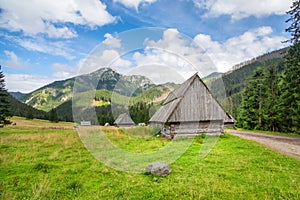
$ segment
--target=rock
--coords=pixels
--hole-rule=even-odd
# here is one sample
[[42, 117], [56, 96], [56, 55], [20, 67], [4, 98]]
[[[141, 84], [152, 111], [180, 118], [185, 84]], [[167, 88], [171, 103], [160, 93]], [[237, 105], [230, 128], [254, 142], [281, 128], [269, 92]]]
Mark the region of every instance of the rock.
[[151, 164], [147, 166], [145, 170], [146, 170], [147, 173], [152, 173], [150, 174], [160, 176], [164, 177], [168, 175], [171, 171], [171, 169], [169, 165], [161, 163], [153, 163], [155, 164]]

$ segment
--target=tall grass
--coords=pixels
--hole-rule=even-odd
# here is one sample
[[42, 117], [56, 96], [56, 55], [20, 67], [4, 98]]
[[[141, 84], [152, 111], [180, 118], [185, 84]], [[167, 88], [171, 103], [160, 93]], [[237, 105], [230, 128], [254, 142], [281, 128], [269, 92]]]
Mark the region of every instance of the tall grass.
[[[7, 199], [300, 199], [300, 161], [281, 154], [254, 142], [244, 140], [234, 136], [228, 135], [221, 137], [212, 151], [204, 158], [198, 157], [203, 141], [201, 137], [197, 137], [194, 142], [183, 155], [171, 165], [172, 171], [169, 176], [162, 178], [144, 174], [133, 174], [115, 170], [97, 161], [84, 147], [75, 130], [69, 129], [58, 130], [46, 127], [38, 131], [36, 127], [25, 126], [21, 128], [15, 127], [8, 127], [0, 130], [0, 199]], [[168, 141], [155, 137], [135, 137], [119, 129], [107, 129], [106, 134], [118, 147], [133, 151], [146, 151], [155, 150], [151, 145], [167, 145]]]

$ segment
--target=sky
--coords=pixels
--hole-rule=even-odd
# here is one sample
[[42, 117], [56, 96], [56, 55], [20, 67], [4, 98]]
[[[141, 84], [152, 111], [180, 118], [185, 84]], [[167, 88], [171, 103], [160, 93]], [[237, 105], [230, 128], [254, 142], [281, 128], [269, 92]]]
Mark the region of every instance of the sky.
[[[282, 48], [289, 44], [281, 43], [290, 37], [284, 30], [289, 26], [285, 22], [289, 17], [286, 13], [292, 4], [292, 0], [146, 0], [23, 0], [0, 0], [0, 64], [5, 75], [6, 87], [9, 91], [28, 93], [45, 85], [57, 80], [63, 80], [84, 73], [88, 73], [103, 67], [110, 67], [124, 74], [134, 74], [149, 75], [155, 83], [174, 80], [179, 76], [185, 79], [196, 71], [204, 76], [214, 71], [225, 72], [231, 69], [234, 65], [265, 53]], [[170, 80], [160, 77], [163, 73], [168, 74]]]

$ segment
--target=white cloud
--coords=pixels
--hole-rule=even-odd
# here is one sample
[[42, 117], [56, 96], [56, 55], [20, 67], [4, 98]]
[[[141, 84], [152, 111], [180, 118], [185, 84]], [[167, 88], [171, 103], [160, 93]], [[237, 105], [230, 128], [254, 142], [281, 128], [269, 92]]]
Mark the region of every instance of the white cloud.
[[205, 0], [207, 1], [199, 0], [193, 0], [198, 7], [208, 9], [208, 16], [231, 15], [232, 19], [236, 20], [247, 17], [252, 15], [258, 17], [270, 15], [274, 14], [278, 15], [282, 15], [289, 10], [290, 5], [292, 5], [292, 0], [238, 0], [240, 1], [234, 0]]
[[[151, 77], [155, 77], [158, 73], [161, 80], [152, 80], [157, 83], [170, 82], [175, 82], [170, 79], [170, 74], [174, 73], [176, 74], [180, 74], [181, 77], [187, 78], [191, 75], [197, 71], [191, 64], [187, 59], [178, 54], [174, 54], [174, 52], [166, 51], [162, 49], [149, 48], [143, 53], [138, 52], [134, 53], [133, 58], [136, 64], [136, 68], [150, 68], [147, 66], [153, 66], [152, 71], [150, 70], [144, 71], [142, 75]], [[163, 73], [168, 72], [169, 73]]]
[[80, 74], [84, 74], [92, 72], [104, 67], [117, 68], [120, 72], [124, 72], [124, 70], [129, 68], [132, 64], [129, 60], [123, 59], [119, 52], [115, 50], [105, 50], [100, 52], [96, 51], [94, 52], [85, 59], [83, 59], [79, 62]]
[[[200, 72], [199, 76], [205, 76], [215, 71], [226, 72], [234, 65], [271, 51], [282, 48], [286, 45], [282, 43], [286, 38], [282, 36], [274, 35], [271, 27], [264, 26], [259, 28], [250, 30], [238, 36], [230, 38], [223, 42], [214, 41], [209, 35], [199, 34], [193, 39], [188, 38], [182, 35], [175, 29], [167, 29], [164, 33], [162, 39], [155, 41], [149, 39], [145, 40], [145, 47], [144, 52], [135, 52], [132, 57], [132, 59], [136, 67], [140, 68], [151, 65], [156, 66], [164, 66], [176, 72], [175, 74], [180, 74], [182, 77], [187, 78], [196, 71]], [[159, 73], [156, 68], [151, 73]], [[146, 71], [150, 76], [151, 69]], [[168, 78], [168, 74], [166, 74], [166, 79]]]
[[[51, 83], [58, 80], [62, 80], [73, 77], [77, 75], [77, 67], [73, 67], [63, 64], [59, 63], [55, 63], [51, 66], [54, 71], [53, 73], [48, 76], [41, 75], [35, 74], [5, 74], [6, 88], [10, 91], [19, 91], [24, 93], [28, 93], [33, 91], [43, 86]], [[23, 61], [19, 63], [23, 65]]]
[[[210, 59], [205, 53], [203, 49], [195, 44], [191, 38], [188, 38], [179, 33], [177, 29], [168, 29], [164, 31], [162, 39], [155, 41], [147, 39], [145, 42], [146, 46], [144, 53], [137, 52], [132, 56], [137, 66], [150, 65], [150, 64], [157, 65], [163, 65], [177, 72], [175, 74], [180, 74], [182, 77], [187, 78], [196, 72], [200, 72], [199, 76], [204, 76], [209, 74], [217, 70]], [[154, 71], [155, 74], [160, 72]], [[166, 80], [168, 75], [166, 74]]]
[[20, 39], [18, 42], [21, 46], [29, 50], [33, 51], [37, 51], [39, 52], [57, 56], [61, 56], [71, 60], [72, 59], [76, 58], [68, 52], [70, 52], [73, 51], [69, 48], [68, 48], [65, 42], [59, 42], [61, 41], [53, 42], [46, 41], [43, 39], [34, 40], [32, 39]]
[[77, 72], [77, 67], [72, 67], [65, 64], [58, 63], [54, 63], [52, 66], [52, 67], [55, 71], [53, 75], [52, 76], [53, 78], [57, 80], [58, 79], [62, 80], [65, 79], [73, 77], [77, 75], [78, 75]]
[[13, 51], [6, 51], [5, 49], [4, 53], [7, 57], [7, 58], [4, 62], [4, 66], [8, 67], [9, 68], [16, 69], [20, 69], [25, 68], [29, 66], [29, 63], [26, 61], [24, 61], [17, 56]]
[[26, 35], [32, 36], [41, 33], [46, 35], [51, 38], [72, 38], [77, 36], [77, 32], [64, 23], [70, 23], [76, 25], [81, 25], [93, 28], [97, 26], [102, 26], [114, 22], [115, 18], [106, 11], [106, 5], [98, 0], [87, 0], [83, 1], [79, 0], [42, 0], [44, 1], [29, 0], [25, 1], [13, 0], [8, 1], [2, 0], [0, 2], [1, 11], [0, 16], [0, 27], [8, 30], [12, 32], [21, 31]]
[[33, 91], [40, 87], [50, 83], [54, 81], [53, 77], [49, 77], [37, 75], [19, 74], [6, 74], [5, 81], [6, 79], [6, 88], [10, 91], [19, 91], [24, 93], [28, 93]]
[[[58, 80], [63, 80], [74, 77], [78, 75], [78, 66], [73, 67], [65, 64], [58, 63], [54, 63], [51, 67], [53, 69], [53, 73], [48, 76], [35, 74], [5, 74], [6, 88], [10, 91], [19, 91], [24, 93], [28, 93], [33, 91], [43, 86], [51, 83]], [[20, 61], [20, 64], [24, 65], [24, 63]]]
[[[126, 72], [128, 73], [125, 74], [130, 75], [141, 75], [145, 76], [151, 80], [153, 82], [157, 84], [162, 84], [167, 82], [180, 83], [184, 82], [185, 81], [187, 77], [184, 77], [183, 74], [177, 72], [177, 71], [170, 67], [162, 64], [153, 64], [149, 65], [145, 64], [137, 67]], [[191, 74], [187, 75], [190, 76], [190, 75]]]
[[137, 8], [141, 5], [146, 4], [150, 4], [155, 2], [156, 1], [158, 0], [114, 0], [114, 2], [118, 2], [129, 8], [134, 8], [137, 10], [139, 9]]
[[38, 37], [30, 38], [32, 37], [18, 37], [6, 35], [1, 35], [4, 37], [9, 41], [14, 42], [26, 49], [31, 51], [35, 51], [52, 55], [64, 57], [70, 60], [75, 58], [74, 56], [70, 54], [70, 52], [74, 51], [68, 47], [68, 43], [67, 42], [57, 41], [53, 41], [45, 40], [44, 38]]
[[[108, 34], [104, 37], [108, 38], [103, 42], [110, 47], [117, 47], [119, 51], [112, 49], [106, 49], [100, 48], [85, 59], [80, 61], [77, 67], [73, 67], [58, 63], [53, 64], [54, 73], [48, 77], [34, 75], [14, 74], [7, 74], [7, 88], [11, 91], [18, 91], [27, 92], [38, 88], [55, 80], [68, 78], [77, 75], [77, 68], [80, 68], [80, 74], [92, 72], [103, 67], [109, 67], [117, 69], [120, 72], [130, 74], [140, 74], [148, 76], [153, 79], [154, 82], [158, 83], [176, 81], [180, 81], [187, 78], [197, 71], [203, 76], [215, 71], [226, 72], [234, 65], [273, 50], [281, 48], [285, 45], [280, 42], [287, 39], [282, 36], [273, 35], [271, 27], [266, 26], [250, 30], [240, 35], [228, 39], [222, 42], [214, 41], [209, 35], [199, 34], [192, 39], [182, 35], [175, 29], [169, 29], [165, 30], [161, 39], [156, 41], [148, 39], [144, 40], [144, 50], [135, 51], [125, 55], [118, 52], [122, 49], [120, 40], [116, 42], [112, 36]], [[6, 51], [5, 53], [14, 67], [20, 66], [23, 63], [14, 52]], [[109, 39], [113, 39], [109, 42]]]
[[106, 38], [102, 43], [106, 45], [109, 48], [120, 48], [121, 46], [121, 40], [112, 36], [111, 34], [107, 33], [103, 36]]
[[282, 48], [286, 45], [281, 42], [287, 39], [281, 36], [272, 36], [272, 27], [261, 27], [256, 29], [250, 30], [246, 32], [241, 35], [231, 38], [222, 43], [212, 40], [210, 36], [202, 34], [198, 34], [194, 39], [197, 43], [205, 49], [207, 54], [214, 62], [219, 70], [219, 71], [224, 72], [230, 69], [234, 65], [252, 58], [274, 50]]

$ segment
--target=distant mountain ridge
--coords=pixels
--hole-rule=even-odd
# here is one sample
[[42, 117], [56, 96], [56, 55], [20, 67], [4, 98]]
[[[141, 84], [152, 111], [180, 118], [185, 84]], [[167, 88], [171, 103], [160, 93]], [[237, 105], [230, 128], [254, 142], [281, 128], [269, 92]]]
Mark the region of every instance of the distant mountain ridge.
[[251, 59], [240, 63], [235, 65], [227, 72], [224, 74], [229, 74], [247, 65], [249, 65], [255, 62], [261, 62], [269, 60], [281, 58], [287, 53], [288, 49], [288, 47], [286, 47], [284, 48], [270, 52], [267, 53]]
[[[110, 68], [102, 68], [90, 74], [87, 74], [60, 81], [56, 81], [52, 83], [42, 87], [35, 91], [28, 94], [16, 93], [14, 94], [23, 102], [32, 107], [46, 111], [48, 111], [56, 106], [59, 114], [70, 113], [64, 118], [69, 119], [71, 118], [71, 107], [72, 103], [71, 99], [73, 94], [75, 79], [76, 83], [75, 92], [85, 92], [91, 90], [91, 87], [88, 87], [86, 83], [94, 85], [94, 90], [97, 90], [94, 102], [88, 102], [89, 106], [92, 103], [96, 107], [110, 105], [110, 101], [109, 97], [112, 91], [120, 95], [120, 101], [122, 101], [128, 97], [130, 97], [131, 105], [138, 103], [157, 103], [163, 101], [169, 93], [171, 91], [179, 85], [173, 84], [154, 85], [147, 77], [135, 75], [127, 76], [121, 74]], [[284, 48], [279, 50], [262, 55], [233, 67], [233, 70], [223, 73], [214, 72], [203, 79], [207, 85], [211, 88], [213, 94], [218, 95], [220, 91], [217, 91], [218, 87], [210, 87], [217, 83], [220, 79], [225, 88], [226, 98], [218, 99], [225, 109], [227, 111], [234, 116], [238, 114], [239, 105], [241, 101], [241, 96], [242, 90], [246, 87], [248, 79], [252, 76], [255, 70], [261, 67], [267, 67], [273, 65], [277, 66], [276, 67], [279, 74], [284, 68], [283, 57], [288, 48]]]
[[[116, 107], [137, 107], [137, 109], [141, 107], [145, 107], [153, 105], [159, 105], [167, 97], [169, 93], [179, 86], [177, 84], [165, 83], [167, 84], [156, 85], [148, 89], [139, 95], [130, 97], [119, 94], [112, 91], [104, 90], [97, 90], [95, 93], [91, 91], [80, 93], [77, 96], [79, 99], [77, 103], [79, 107], [85, 108], [94, 107], [96, 111], [100, 111], [101, 115], [107, 116], [111, 115], [111, 106], [113, 105]], [[73, 119], [72, 106], [73, 103], [72, 100], [68, 100], [57, 107], [57, 113], [60, 119], [70, 121]], [[91, 92], [94, 95], [92, 100], [90, 97], [88, 103], [86, 100], [82, 101], [80, 100], [85, 98], [81, 98], [80, 99], [80, 95], [86, 96], [84, 95], [90, 96]], [[115, 98], [111, 99], [114, 94]], [[106, 119], [104, 116], [102, 120]], [[149, 113], [146, 114], [149, 116]]]
[[[75, 80], [76, 80], [76, 92], [83, 92], [92, 89], [89, 87], [91, 84], [95, 86], [97, 90], [102, 89], [109, 90], [107, 91], [117, 90], [116, 92], [126, 96], [127, 95], [126, 91], [131, 90], [135, 90], [135, 93], [132, 95], [137, 95], [141, 93], [152, 86], [153, 84], [151, 80], [143, 76], [135, 75], [130, 76], [122, 75], [114, 70], [110, 68], [102, 68], [92, 73], [83, 75], [72, 78], [64, 80], [54, 82], [50, 84], [44, 86], [28, 94], [23, 95], [19, 95], [19, 100], [33, 107], [41, 110], [48, 111], [55, 107], [56, 107], [69, 100], [72, 98]], [[121, 86], [115, 89], [116, 85], [121, 81], [122, 82]]]
[[25, 93], [17, 92], [9, 92], [9, 94], [13, 97], [18, 100], [24, 96], [25, 95], [27, 95]]
[[205, 82], [211, 79], [217, 78], [223, 75], [223, 73], [219, 72], [214, 72], [212, 73], [207, 76], [201, 79], [204, 81]]

